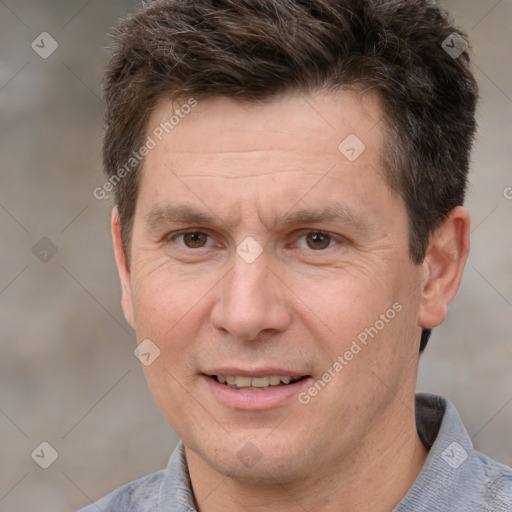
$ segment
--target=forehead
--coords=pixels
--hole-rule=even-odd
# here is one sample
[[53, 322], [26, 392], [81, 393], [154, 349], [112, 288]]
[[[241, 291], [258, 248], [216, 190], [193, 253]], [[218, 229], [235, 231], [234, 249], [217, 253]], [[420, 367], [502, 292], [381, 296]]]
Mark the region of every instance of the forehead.
[[[191, 104], [190, 98], [158, 102], [148, 124], [147, 136], [154, 140], [154, 146], [144, 161], [139, 197], [143, 216], [147, 217], [155, 207], [179, 199], [182, 205], [202, 207], [204, 214], [210, 212], [239, 217], [245, 205], [253, 204], [269, 218], [274, 219], [284, 214], [300, 201], [303, 211], [309, 207], [315, 211], [327, 207], [342, 208], [349, 214], [377, 215], [385, 205], [377, 196], [384, 200], [390, 191], [382, 172], [382, 113], [376, 96], [340, 91], [313, 95], [289, 94], [261, 104], [246, 103], [218, 97], [198, 101], [193, 108], [185, 107]], [[212, 204], [213, 194], [219, 199]]]
[[[273, 150], [288, 151], [303, 155], [317, 156], [321, 154], [338, 158], [340, 154], [339, 144], [349, 135], [354, 135], [364, 142], [367, 149], [378, 151], [381, 145], [381, 131], [379, 126], [382, 116], [379, 99], [373, 94], [365, 94], [348, 91], [318, 92], [313, 95], [290, 93], [259, 103], [249, 103], [225, 97], [215, 97], [199, 100], [184, 97], [174, 100], [161, 100], [156, 104], [148, 124], [148, 133], [156, 138], [158, 142], [165, 141], [168, 150], [177, 156], [189, 154], [194, 156], [227, 153], [232, 154]], [[314, 139], [314, 147], [303, 142]], [[197, 102], [195, 107], [187, 108], [191, 101]]]

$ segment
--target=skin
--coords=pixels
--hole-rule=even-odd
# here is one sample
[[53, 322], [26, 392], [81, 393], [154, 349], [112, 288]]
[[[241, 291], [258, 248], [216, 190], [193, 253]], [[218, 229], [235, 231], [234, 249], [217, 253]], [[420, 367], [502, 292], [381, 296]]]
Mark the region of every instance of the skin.
[[[393, 510], [412, 485], [428, 455], [415, 430], [414, 398], [421, 327], [435, 327], [445, 319], [447, 306], [457, 292], [469, 246], [469, 215], [463, 207], [455, 208], [432, 238], [423, 264], [412, 264], [408, 250], [407, 213], [402, 199], [390, 189], [383, 176], [381, 161], [384, 135], [378, 98], [341, 91], [311, 95], [287, 94], [258, 107], [223, 98], [205, 99], [147, 155], [144, 163], [128, 261], [122, 247], [117, 210], [111, 215], [114, 245], [123, 291], [123, 310], [139, 341], [150, 338], [161, 353], [144, 371], [153, 395], [165, 418], [183, 440], [198, 511], [293, 510], [381, 512]], [[364, 329], [372, 326], [396, 302], [403, 308], [306, 406], [293, 397], [267, 410], [242, 410], [222, 404], [205, 383], [206, 370], [228, 366], [249, 369], [275, 365], [310, 376], [309, 386], [325, 373]], [[177, 222], [154, 211], [185, 204], [213, 217], [212, 222]], [[300, 210], [315, 211], [337, 204], [350, 214], [327, 220], [284, 222], [284, 218]], [[349, 134], [356, 134], [367, 148], [355, 161], [349, 161], [337, 148]], [[255, 262], [247, 263], [235, 250], [247, 236], [253, 237], [263, 250]], [[172, 114], [172, 103], [161, 100], [152, 114], [147, 134]], [[249, 443], [258, 460], [248, 467], [238, 453]], [[177, 234], [184, 229], [206, 233], [191, 239]], [[314, 236], [320, 230], [331, 237]]]

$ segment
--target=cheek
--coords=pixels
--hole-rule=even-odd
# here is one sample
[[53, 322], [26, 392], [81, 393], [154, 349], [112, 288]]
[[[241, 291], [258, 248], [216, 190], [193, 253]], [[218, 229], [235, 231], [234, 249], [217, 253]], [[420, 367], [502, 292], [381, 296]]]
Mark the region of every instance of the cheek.
[[394, 284], [389, 282], [382, 278], [382, 272], [373, 272], [366, 268], [358, 269], [353, 266], [350, 268], [342, 269], [331, 276], [325, 276], [320, 279], [296, 279], [292, 288], [295, 294], [299, 299], [310, 311], [309, 315], [316, 323], [323, 324], [327, 332], [343, 339], [355, 335], [357, 331], [376, 321], [381, 313], [385, 313], [396, 300], [398, 294], [394, 288]]
[[180, 341], [182, 336], [177, 336], [178, 332], [185, 332], [197, 325], [197, 317], [204, 305], [204, 301], [213, 285], [208, 278], [194, 279], [178, 274], [167, 258], [159, 261], [151, 261], [146, 264], [142, 263], [135, 268], [132, 279], [132, 283], [135, 321], [138, 335], [166, 342], [170, 339]]
[[301, 281], [302, 286], [296, 285], [293, 289], [311, 311], [303, 307], [302, 320], [309, 318], [310, 324], [305, 326], [312, 332], [316, 332], [319, 337], [316, 345], [318, 349], [321, 339], [326, 358], [323, 362], [327, 368], [340, 356], [346, 360], [350, 367], [343, 371], [344, 377], [337, 379], [338, 384], [347, 387], [346, 378], [354, 382], [365, 380], [373, 381], [377, 378], [367, 368], [373, 369], [387, 379], [399, 372], [396, 367], [403, 366], [405, 358], [411, 358], [412, 342], [415, 333], [414, 327], [418, 306], [416, 297], [410, 294], [411, 287], [407, 280], [401, 279], [407, 272], [406, 267], [402, 267], [403, 272], [391, 267], [379, 272], [374, 272], [366, 266], [362, 267], [353, 266], [345, 272], [339, 273], [331, 279], [324, 279], [320, 282]]

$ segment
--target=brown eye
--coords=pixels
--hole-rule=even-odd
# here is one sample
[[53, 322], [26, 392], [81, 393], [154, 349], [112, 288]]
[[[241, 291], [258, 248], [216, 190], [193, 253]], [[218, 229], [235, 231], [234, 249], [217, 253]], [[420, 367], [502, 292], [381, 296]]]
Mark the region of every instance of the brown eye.
[[306, 237], [307, 243], [310, 248], [316, 250], [321, 250], [327, 248], [330, 244], [331, 240], [330, 236], [322, 233], [316, 232], [312, 232], [314, 233], [309, 233]]
[[207, 236], [205, 233], [197, 232], [192, 232], [188, 233], [184, 233], [183, 235], [183, 240], [185, 244], [188, 248], [199, 248], [203, 247], [206, 243], [208, 234]]

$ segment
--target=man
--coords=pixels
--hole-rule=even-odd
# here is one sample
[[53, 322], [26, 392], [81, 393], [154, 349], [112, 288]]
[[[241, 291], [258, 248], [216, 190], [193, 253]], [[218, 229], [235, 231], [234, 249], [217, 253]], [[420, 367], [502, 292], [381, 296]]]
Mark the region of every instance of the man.
[[431, 329], [442, 323], [460, 282], [469, 247], [469, 216], [463, 204], [473, 134], [477, 87], [469, 67], [466, 42], [435, 3], [425, 0], [158, 0], [122, 24], [105, 80], [107, 105], [104, 163], [115, 198], [112, 228], [125, 316], [136, 332], [145, 375], [159, 408], [182, 440], [171, 457], [168, 468], [128, 484], [83, 510], [120, 511], [370, 511], [512, 511], [512, 470], [474, 451], [454, 406], [439, 396], [414, 394], [420, 350], [424, 349]]

